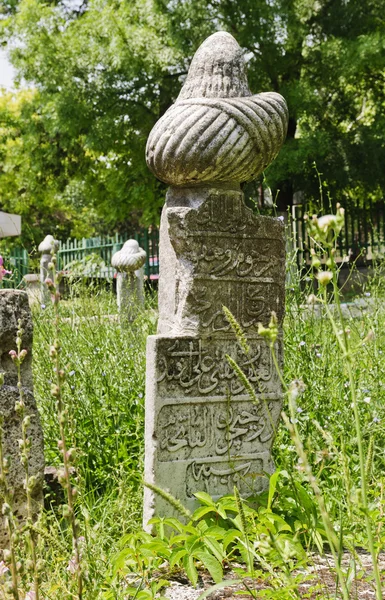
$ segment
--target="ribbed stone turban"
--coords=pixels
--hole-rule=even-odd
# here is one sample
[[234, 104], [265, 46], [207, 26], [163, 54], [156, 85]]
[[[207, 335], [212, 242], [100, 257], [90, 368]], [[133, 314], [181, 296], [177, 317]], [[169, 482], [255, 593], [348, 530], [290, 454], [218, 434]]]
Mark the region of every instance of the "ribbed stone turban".
[[112, 257], [111, 262], [112, 266], [119, 272], [133, 272], [141, 268], [146, 263], [146, 252], [141, 248], [136, 240], [127, 240], [121, 250], [117, 251]]
[[169, 184], [178, 185], [217, 181], [226, 182], [244, 182], [253, 180], [268, 166], [278, 153], [286, 135], [288, 120], [288, 109], [283, 96], [273, 92], [252, 95], [248, 87], [246, 72], [241, 48], [233, 37], [225, 32], [218, 32], [206, 39], [194, 56], [186, 80], [176, 101], [155, 125], [148, 138], [146, 156], [148, 166], [159, 179]]

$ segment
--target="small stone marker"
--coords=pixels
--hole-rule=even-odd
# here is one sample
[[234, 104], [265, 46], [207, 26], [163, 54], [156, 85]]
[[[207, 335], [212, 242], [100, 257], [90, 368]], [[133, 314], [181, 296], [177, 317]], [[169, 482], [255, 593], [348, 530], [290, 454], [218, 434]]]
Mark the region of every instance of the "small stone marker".
[[[26, 493], [24, 488], [25, 470], [21, 463], [18, 440], [22, 438], [21, 425], [21, 419], [15, 410], [15, 404], [19, 399], [19, 391], [17, 385], [17, 369], [9, 354], [10, 350], [16, 350], [16, 334], [18, 327], [18, 320], [21, 319], [23, 331], [22, 348], [27, 350], [27, 354], [21, 366], [21, 376], [27, 415], [31, 415], [31, 425], [28, 431], [28, 436], [31, 441], [31, 450], [29, 460], [29, 476], [35, 476], [35, 485], [32, 492], [35, 513], [38, 514], [43, 501], [44, 457], [43, 435], [39, 416], [33, 394], [32, 365], [32, 338], [33, 334], [31, 313], [26, 292], [15, 290], [2, 289], [0, 293], [0, 372], [4, 374], [4, 385], [0, 387], [0, 413], [3, 418], [3, 445], [4, 455], [10, 457], [10, 468], [7, 481], [9, 488], [13, 490], [13, 512], [16, 518], [22, 522], [27, 517]], [[0, 525], [0, 554], [7, 544], [7, 534], [2, 519]], [[0, 487], [0, 505], [4, 504]]]
[[58, 251], [59, 247], [59, 241], [54, 239], [53, 235], [47, 235], [44, 239], [39, 245], [38, 249], [42, 254], [40, 262], [40, 272], [41, 294], [41, 302], [44, 306], [50, 302], [51, 294], [48, 289], [47, 285], [44, 283], [47, 278], [51, 278], [53, 281], [53, 271], [49, 269], [49, 265], [52, 260], [52, 255]]
[[33, 304], [40, 303], [41, 299], [41, 286], [40, 279], [39, 275], [35, 274], [26, 274], [23, 279], [25, 285], [25, 289], [28, 295], [29, 301], [31, 305]]
[[120, 314], [130, 318], [134, 316], [138, 305], [144, 305], [144, 279], [143, 266], [146, 260], [146, 252], [141, 248], [136, 240], [132, 239], [125, 242], [122, 248], [112, 256], [111, 264], [117, 271], [117, 301]]
[[[158, 178], [170, 184], [161, 222], [160, 241], [159, 320], [158, 335], [148, 337], [146, 393], [145, 481], [169, 491], [191, 510], [197, 505], [193, 493], [204, 490], [215, 498], [232, 493], [235, 484], [244, 497], [261, 492], [269, 484], [265, 474], [274, 472], [271, 449], [281, 410], [282, 390], [267, 341], [258, 335], [258, 324], [268, 325], [273, 310], [280, 326], [284, 315], [285, 263], [284, 223], [278, 219], [254, 215], [245, 205], [240, 183], [254, 179], [276, 156], [286, 136], [288, 113], [285, 100], [276, 92], [253, 95], [249, 92], [241, 48], [229, 33], [220, 32], [208, 37], [195, 54], [185, 83], [176, 102], [154, 126], [147, 143], [147, 164]], [[152, 516], [173, 515], [173, 509], [163, 498], [146, 488], [144, 507], [144, 526]], [[250, 352], [245, 354], [223, 312], [223, 306], [229, 308], [247, 335]], [[235, 360], [255, 390], [259, 403], [252, 402], [244, 385], [226, 359], [226, 354]], [[284, 364], [281, 332], [275, 347], [279, 363]]]

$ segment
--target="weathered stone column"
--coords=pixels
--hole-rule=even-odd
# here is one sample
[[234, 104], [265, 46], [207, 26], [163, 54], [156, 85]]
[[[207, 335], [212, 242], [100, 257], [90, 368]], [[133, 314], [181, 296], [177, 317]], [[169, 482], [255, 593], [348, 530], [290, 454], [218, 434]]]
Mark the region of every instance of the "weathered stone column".
[[117, 303], [120, 314], [130, 319], [134, 317], [137, 311], [137, 307], [144, 304], [144, 277], [143, 266], [146, 260], [146, 252], [141, 248], [136, 240], [132, 239], [127, 241], [120, 250], [113, 255], [111, 261], [112, 266], [117, 270]]
[[38, 248], [39, 252], [42, 253], [40, 264], [40, 273], [41, 295], [41, 303], [47, 305], [50, 301], [51, 295], [48, 289], [46, 284], [44, 283], [47, 278], [51, 278], [53, 281], [53, 273], [52, 269], [49, 269], [49, 264], [51, 263], [53, 254], [56, 253], [59, 247], [59, 241], [54, 239], [53, 235], [47, 235], [44, 239], [40, 244]]
[[[241, 49], [231, 34], [220, 32], [208, 37], [194, 56], [186, 81], [175, 103], [156, 124], [149, 136], [147, 147], [147, 163], [156, 176], [170, 185], [162, 215], [160, 237], [159, 321], [157, 336], [149, 336], [147, 354], [145, 480], [169, 491], [191, 509], [195, 506], [194, 492], [205, 491], [215, 497], [233, 493], [234, 484], [245, 497], [261, 492], [268, 485], [266, 474], [273, 472], [271, 449], [281, 410], [282, 389], [273, 364], [268, 343], [258, 335], [258, 324], [268, 325], [273, 310], [280, 326], [284, 315], [285, 261], [284, 225], [279, 219], [257, 216], [245, 206], [240, 183], [252, 180], [273, 160], [285, 139], [288, 117], [286, 101], [277, 93], [250, 94]], [[144, 526], [153, 515], [172, 515], [172, 509], [165, 500], [145, 489]], [[223, 305], [231, 311], [247, 335], [250, 351], [243, 350], [223, 312]], [[255, 390], [259, 402], [253, 402], [244, 385], [228, 362], [226, 355], [235, 360]], [[281, 366], [283, 360], [282, 337], [281, 333], [276, 343], [276, 352]]]
[[[22, 348], [27, 350], [27, 354], [21, 366], [21, 374], [26, 413], [31, 416], [31, 425], [28, 431], [28, 435], [31, 442], [31, 448], [29, 460], [29, 475], [34, 477], [35, 484], [32, 491], [35, 513], [39, 512], [43, 500], [44, 458], [43, 435], [39, 415], [33, 395], [32, 364], [32, 339], [33, 333], [31, 313], [26, 292], [14, 290], [0, 290], [0, 371], [4, 376], [4, 385], [0, 386], [0, 414], [3, 418], [3, 443], [4, 455], [10, 457], [10, 468], [8, 478], [8, 486], [13, 492], [13, 511], [15, 516], [20, 522], [24, 521], [27, 515], [26, 493], [24, 488], [25, 470], [21, 463], [18, 440], [22, 438], [21, 419], [15, 410], [15, 404], [19, 399], [18, 380], [16, 366], [8, 353], [12, 350], [16, 350], [16, 336], [18, 328], [18, 320], [21, 319], [21, 325], [24, 332], [22, 338]], [[0, 554], [7, 544], [7, 532], [1, 519], [0, 524]], [[2, 492], [0, 486], [0, 504], [3, 504]]]

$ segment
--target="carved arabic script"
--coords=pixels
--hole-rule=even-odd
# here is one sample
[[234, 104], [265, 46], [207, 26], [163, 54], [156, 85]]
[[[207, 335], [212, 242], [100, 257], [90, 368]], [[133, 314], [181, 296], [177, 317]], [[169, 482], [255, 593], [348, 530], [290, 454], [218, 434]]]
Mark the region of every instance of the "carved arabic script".
[[228, 362], [225, 356], [227, 354], [235, 360], [248, 379], [255, 387], [258, 392], [262, 392], [266, 390], [267, 383], [271, 381], [275, 375], [270, 349], [264, 341], [252, 342], [250, 356], [246, 356], [235, 341], [229, 340], [206, 340], [198, 338], [180, 338], [173, 341], [167, 339], [158, 345], [157, 373], [158, 390], [166, 389], [170, 392], [171, 386], [185, 394], [198, 396], [205, 395], [225, 395], [229, 392], [233, 397], [245, 393], [244, 385]]
[[180, 460], [190, 458], [198, 458], [244, 454], [251, 454], [270, 447], [273, 441], [275, 428], [279, 419], [281, 403], [278, 399], [267, 403], [256, 405], [248, 401], [206, 403], [177, 404], [164, 406], [160, 411], [157, 422], [159, 457], [160, 461]]
[[262, 484], [264, 465], [262, 459], [245, 460], [239, 460], [231, 464], [224, 462], [210, 462], [194, 461], [187, 467], [186, 480], [186, 487], [187, 497], [191, 497], [196, 490], [201, 490], [216, 496], [224, 495], [229, 493], [233, 493], [234, 485], [238, 487], [239, 491], [243, 494], [257, 493], [262, 488]]

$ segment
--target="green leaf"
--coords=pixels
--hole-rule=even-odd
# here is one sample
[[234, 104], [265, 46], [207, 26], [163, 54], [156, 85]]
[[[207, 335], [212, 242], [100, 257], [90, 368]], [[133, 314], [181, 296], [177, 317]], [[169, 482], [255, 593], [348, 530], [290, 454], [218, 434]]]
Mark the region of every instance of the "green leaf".
[[191, 552], [194, 548], [194, 546], [200, 546], [202, 545], [201, 536], [199, 535], [195, 535], [193, 536], [189, 536], [185, 543], [185, 546], [188, 552]]
[[210, 506], [215, 507], [215, 503], [209, 494], [208, 494], [204, 492], [198, 492], [193, 495], [201, 502], [201, 503], [207, 506]]
[[132, 548], [125, 548], [114, 557], [112, 561], [113, 570], [113, 574], [116, 575], [118, 571], [120, 571], [125, 565], [126, 560], [133, 555], [133, 551]]
[[187, 554], [187, 550], [184, 548], [176, 548], [172, 553], [169, 559], [169, 564], [171, 569], [172, 568], [177, 564], [180, 562], [181, 558], [182, 558]]
[[279, 475], [280, 475], [280, 471], [276, 470], [271, 476], [269, 480], [269, 486], [268, 501], [267, 508], [271, 510], [271, 506], [273, 498], [275, 493]]
[[198, 579], [198, 573], [194, 563], [194, 559], [192, 555], [186, 554], [186, 555], [183, 560], [183, 565], [187, 575], [193, 586], [195, 587], [197, 583]]
[[200, 560], [204, 566], [209, 572], [215, 582], [218, 583], [222, 581], [223, 577], [223, 571], [222, 566], [218, 560], [211, 554], [205, 551], [199, 550], [194, 552], [194, 556]]
[[198, 508], [193, 514], [192, 519], [193, 521], [197, 521], [203, 517], [207, 514], [216, 510], [214, 506], [205, 506]]
[[218, 561], [222, 562], [223, 561], [225, 557], [225, 553], [221, 544], [214, 538], [209, 536], [205, 536], [204, 539], [204, 544], [211, 553], [216, 557]]
[[227, 533], [228, 529], [215, 525], [207, 528], [204, 533], [205, 536], [209, 536], [214, 538], [217, 540], [222, 540], [225, 536]]
[[164, 524], [173, 528], [177, 531], [181, 533], [183, 532], [184, 528], [184, 526], [178, 519], [170, 517], [171, 518], [168, 518], [164, 519]]
[[228, 546], [238, 539], [239, 538], [241, 534], [239, 530], [232, 529], [228, 530], [228, 531], [223, 539], [223, 546], [226, 551], [227, 551]]

